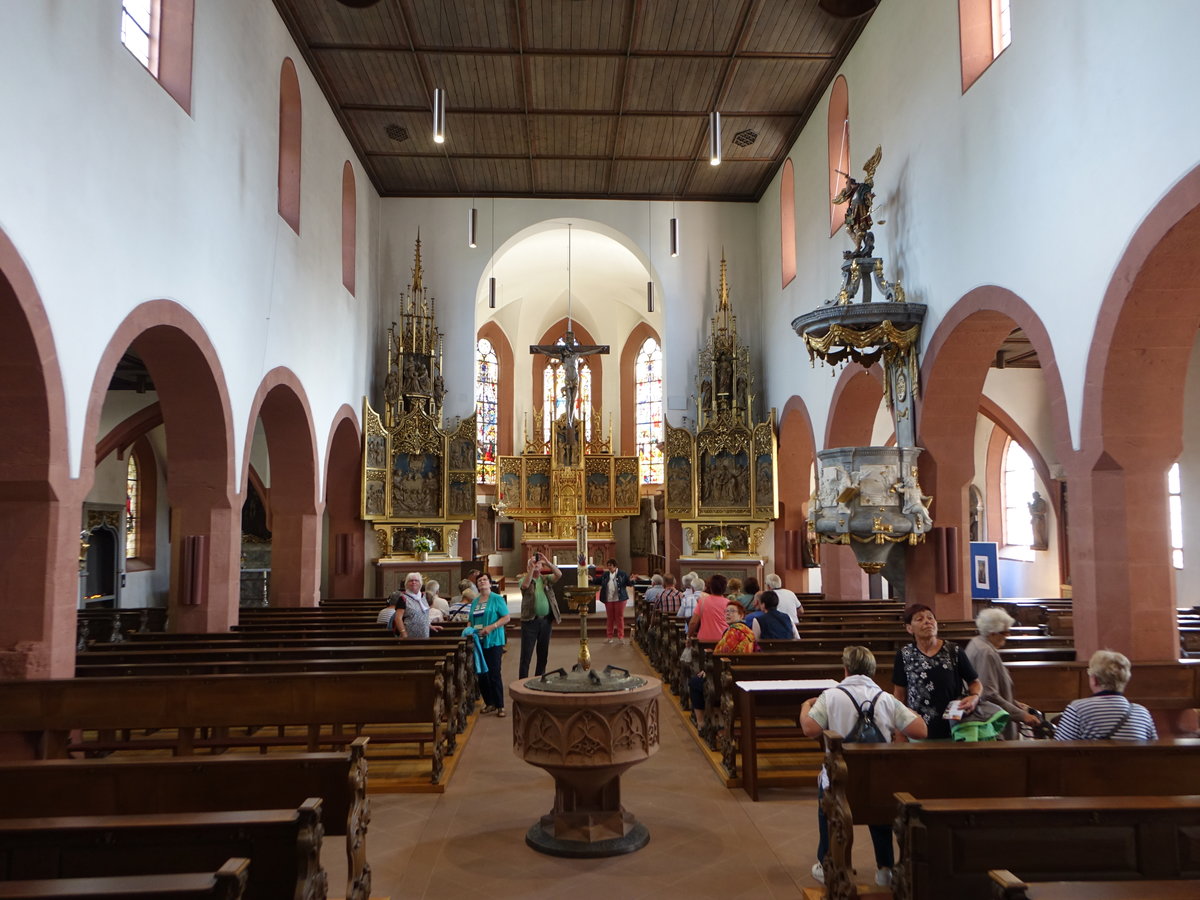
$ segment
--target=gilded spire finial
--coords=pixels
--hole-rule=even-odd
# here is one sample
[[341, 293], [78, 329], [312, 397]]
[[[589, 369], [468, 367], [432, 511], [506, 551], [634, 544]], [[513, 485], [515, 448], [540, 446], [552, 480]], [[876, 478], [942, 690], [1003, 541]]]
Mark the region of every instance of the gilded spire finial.
[[412, 269], [412, 274], [411, 291], [415, 295], [423, 290], [422, 279], [421, 252], [421, 243], [419, 229], [418, 230], [415, 247], [415, 252], [414, 265]]
[[726, 313], [729, 309], [729, 303], [727, 273], [727, 263], [723, 253], [720, 265], [719, 305], [718, 310]]

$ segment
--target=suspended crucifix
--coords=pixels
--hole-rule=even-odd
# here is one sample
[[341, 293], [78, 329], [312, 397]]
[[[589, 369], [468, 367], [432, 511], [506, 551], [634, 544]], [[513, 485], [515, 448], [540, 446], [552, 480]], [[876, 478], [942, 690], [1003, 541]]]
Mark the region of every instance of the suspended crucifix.
[[561, 343], [546, 345], [530, 345], [530, 354], [540, 354], [560, 360], [563, 373], [563, 385], [561, 391], [566, 407], [564, 422], [559, 426], [558, 443], [562, 450], [562, 463], [567, 466], [579, 465], [580, 460], [576, 458], [575, 448], [579, 447], [576, 408], [579, 392], [579, 361], [581, 357], [599, 354], [609, 354], [609, 345], [586, 345], [578, 343], [573, 332], [571, 281], [571, 224], [568, 228], [568, 299], [567, 330]]

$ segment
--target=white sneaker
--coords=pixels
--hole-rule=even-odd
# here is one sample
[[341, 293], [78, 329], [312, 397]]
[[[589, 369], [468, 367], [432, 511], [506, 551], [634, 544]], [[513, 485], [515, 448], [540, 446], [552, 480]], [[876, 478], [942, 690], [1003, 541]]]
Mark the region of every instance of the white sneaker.
[[875, 885], [883, 887], [887, 887], [891, 885], [893, 876], [893, 872], [891, 868], [880, 868], [876, 870], [875, 879]]
[[823, 867], [821, 863], [819, 862], [813, 864], [811, 871], [812, 877], [819, 883], [824, 884], [825, 880]]

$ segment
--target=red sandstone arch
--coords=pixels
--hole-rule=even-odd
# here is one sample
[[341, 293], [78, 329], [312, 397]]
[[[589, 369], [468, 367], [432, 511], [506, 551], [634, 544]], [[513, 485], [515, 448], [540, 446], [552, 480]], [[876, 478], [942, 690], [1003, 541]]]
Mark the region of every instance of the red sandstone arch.
[[[620, 387], [619, 391], [620, 429], [620, 453], [627, 455], [637, 454], [637, 394], [635, 366], [638, 354], [647, 338], [652, 338], [657, 342], [665, 357], [665, 350], [658, 332], [646, 322], [641, 322], [632, 331], [623, 345], [619, 359], [619, 371]], [[595, 388], [595, 379], [599, 372], [593, 369], [593, 391]], [[666, 399], [664, 390], [664, 413]]]
[[[968, 486], [974, 475], [974, 448], [976, 421], [983, 401], [982, 388], [997, 349], [1013, 328], [1020, 326], [1030, 340], [1041, 365], [1046, 390], [1057, 457], [1063, 459], [1072, 452], [1062, 383], [1048, 333], [1033, 309], [1021, 298], [1004, 288], [988, 285], [970, 291], [949, 310], [930, 339], [923, 362], [921, 393], [918, 403], [918, 444], [925, 449], [920, 462], [921, 485], [935, 500], [932, 510], [936, 526], [958, 528], [959, 571], [967, 571], [969, 508]], [[953, 593], [936, 593], [934, 553], [918, 551], [909, 555], [908, 586], [911, 596], [930, 603], [940, 617], [962, 619], [971, 616], [970, 596], [964, 578]]]
[[248, 469], [256, 419], [262, 419], [270, 461], [271, 557], [270, 603], [274, 606], [315, 606], [319, 597], [321, 546], [321, 513], [324, 505], [319, 501], [315, 431], [311, 411], [303, 388], [295, 374], [285, 367], [277, 367], [264, 376], [251, 405], [243, 456], [243, 483]]
[[[841, 373], [832, 396], [826, 426], [825, 448], [869, 445], [883, 397], [883, 380], [879, 366], [864, 369], [858, 365], [848, 365]], [[859, 600], [868, 596], [868, 578], [858, 565], [851, 548], [845, 545], [823, 544], [821, 548], [822, 590], [829, 599]]]
[[1115, 268], [1100, 308], [1089, 357], [1083, 401], [1080, 454], [1068, 461], [1074, 597], [1096, 599], [1093, 607], [1076, 602], [1076, 643], [1082, 653], [1106, 646], [1123, 651], [1134, 660], [1175, 659], [1179, 651], [1167, 511], [1166, 470], [1182, 451], [1183, 385], [1200, 318], [1200, 170], [1197, 166], [1173, 186], [1137, 228]]
[[361, 429], [355, 412], [348, 404], [338, 409], [329, 432], [325, 453], [325, 509], [328, 525], [328, 535], [325, 558], [328, 575], [327, 597], [364, 597], [364, 525], [359, 518], [360, 506], [362, 445]]
[[234, 485], [233, 440], [229, 397], [221, 365], [207, 333], [190, 312], [171, 300], [155, 300], [138, 305], [118, 326], [101, 355], [92, 384], [84, 428], [79, 497], [85, 497], [94, 480], [99, 421], [113, 371], [122, 355], [131, 348], [140, 356], [149, 371], [157, 391], [165, 430], [167, 454], [167, 496], [171, 508], [170, 621], [175, 631], [223, 631], [236, 621], [238, 603], [240, 510]]
[[808, 570], [803, 567], [802, 546], [807, 537], [806, 525], [812, 473], [816, 449], [811, 417], [802, 398], [793, 395], [784, 405], [780, 420], [778, 470], [780, 501], [780, 515], [775, 524], [774, 533], [774, 570], [789, 587], [808, 589]]
[[74, 669], [74, 654], [79, 542], [79, 486], [70, 479], [65, 395], [50, 324], [30, 271], [5, 233], [0, 229], [0, 331], [4, 336], [4, 365], [0, 383], [0, 543], [5, 549], [0, 555], [0, 611], [4, 624], [0, 647], [0, 680], [72, 676]]
[[[484, 339], [489, 340], [496, 354], [499, 368], [497, 424], [497, 451], [499, 455], [513, 455], [513, 423], [514, 407], [513, 403], [514, 357], [513, 349], [508, 337], [500, 326], [494, 321], [488, 321], [481, 325], [477, 332], [477, 340]], [[541, 370], [537, 370], [538, 383], [540, 387]], [[474, 356], [472, 362], [472, 372], [475, 373]]]

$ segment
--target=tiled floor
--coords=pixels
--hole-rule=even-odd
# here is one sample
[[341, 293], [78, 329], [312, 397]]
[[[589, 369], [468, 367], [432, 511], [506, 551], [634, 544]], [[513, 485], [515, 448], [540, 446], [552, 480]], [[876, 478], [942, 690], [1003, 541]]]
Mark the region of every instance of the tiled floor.
[[[553, 782], [549, 775], [512, 755], [511, 718], [482, 717], [460, 753], [460, 763], [444, 794], [373, 795], [367, 847], [373, 874], [373, 897], [410, 898], [609, 898], [722, 898], [800, 897], [803, 888], [816, 886], [809, 872], [816, 850], [815, 790], [766, 790], [755, 804], [739, 789], [724, 788], [669, 703], [664, 702], [660, 752], [628, 772], [621, 783], [624, 805], [650, 829], [651, 842], [636, 854], [597, 860], [570, 860], [543, 855], [527, 847], [523, 839], [530, 825], [553, 805]], [[640, 674], [651, 674], [642, 656], [631, 646], [611, 645], [593, 638], [591, 647], [596, 664], [618, 664]], [[331, 896], [340, 896], [346, 879], [342, 840], [329, 837], [324, 844], [323, 861], [329, 873]], [[868, 834], [861, 827], [855, 841], [856, 865], [867, 882], [874, 874]], [[579, 646], [564, 635], [551, 643], [550, 668], [573, 662]], [[505, 680], [515, 678], [519, 644], [511, 638], [504, 668]]]

